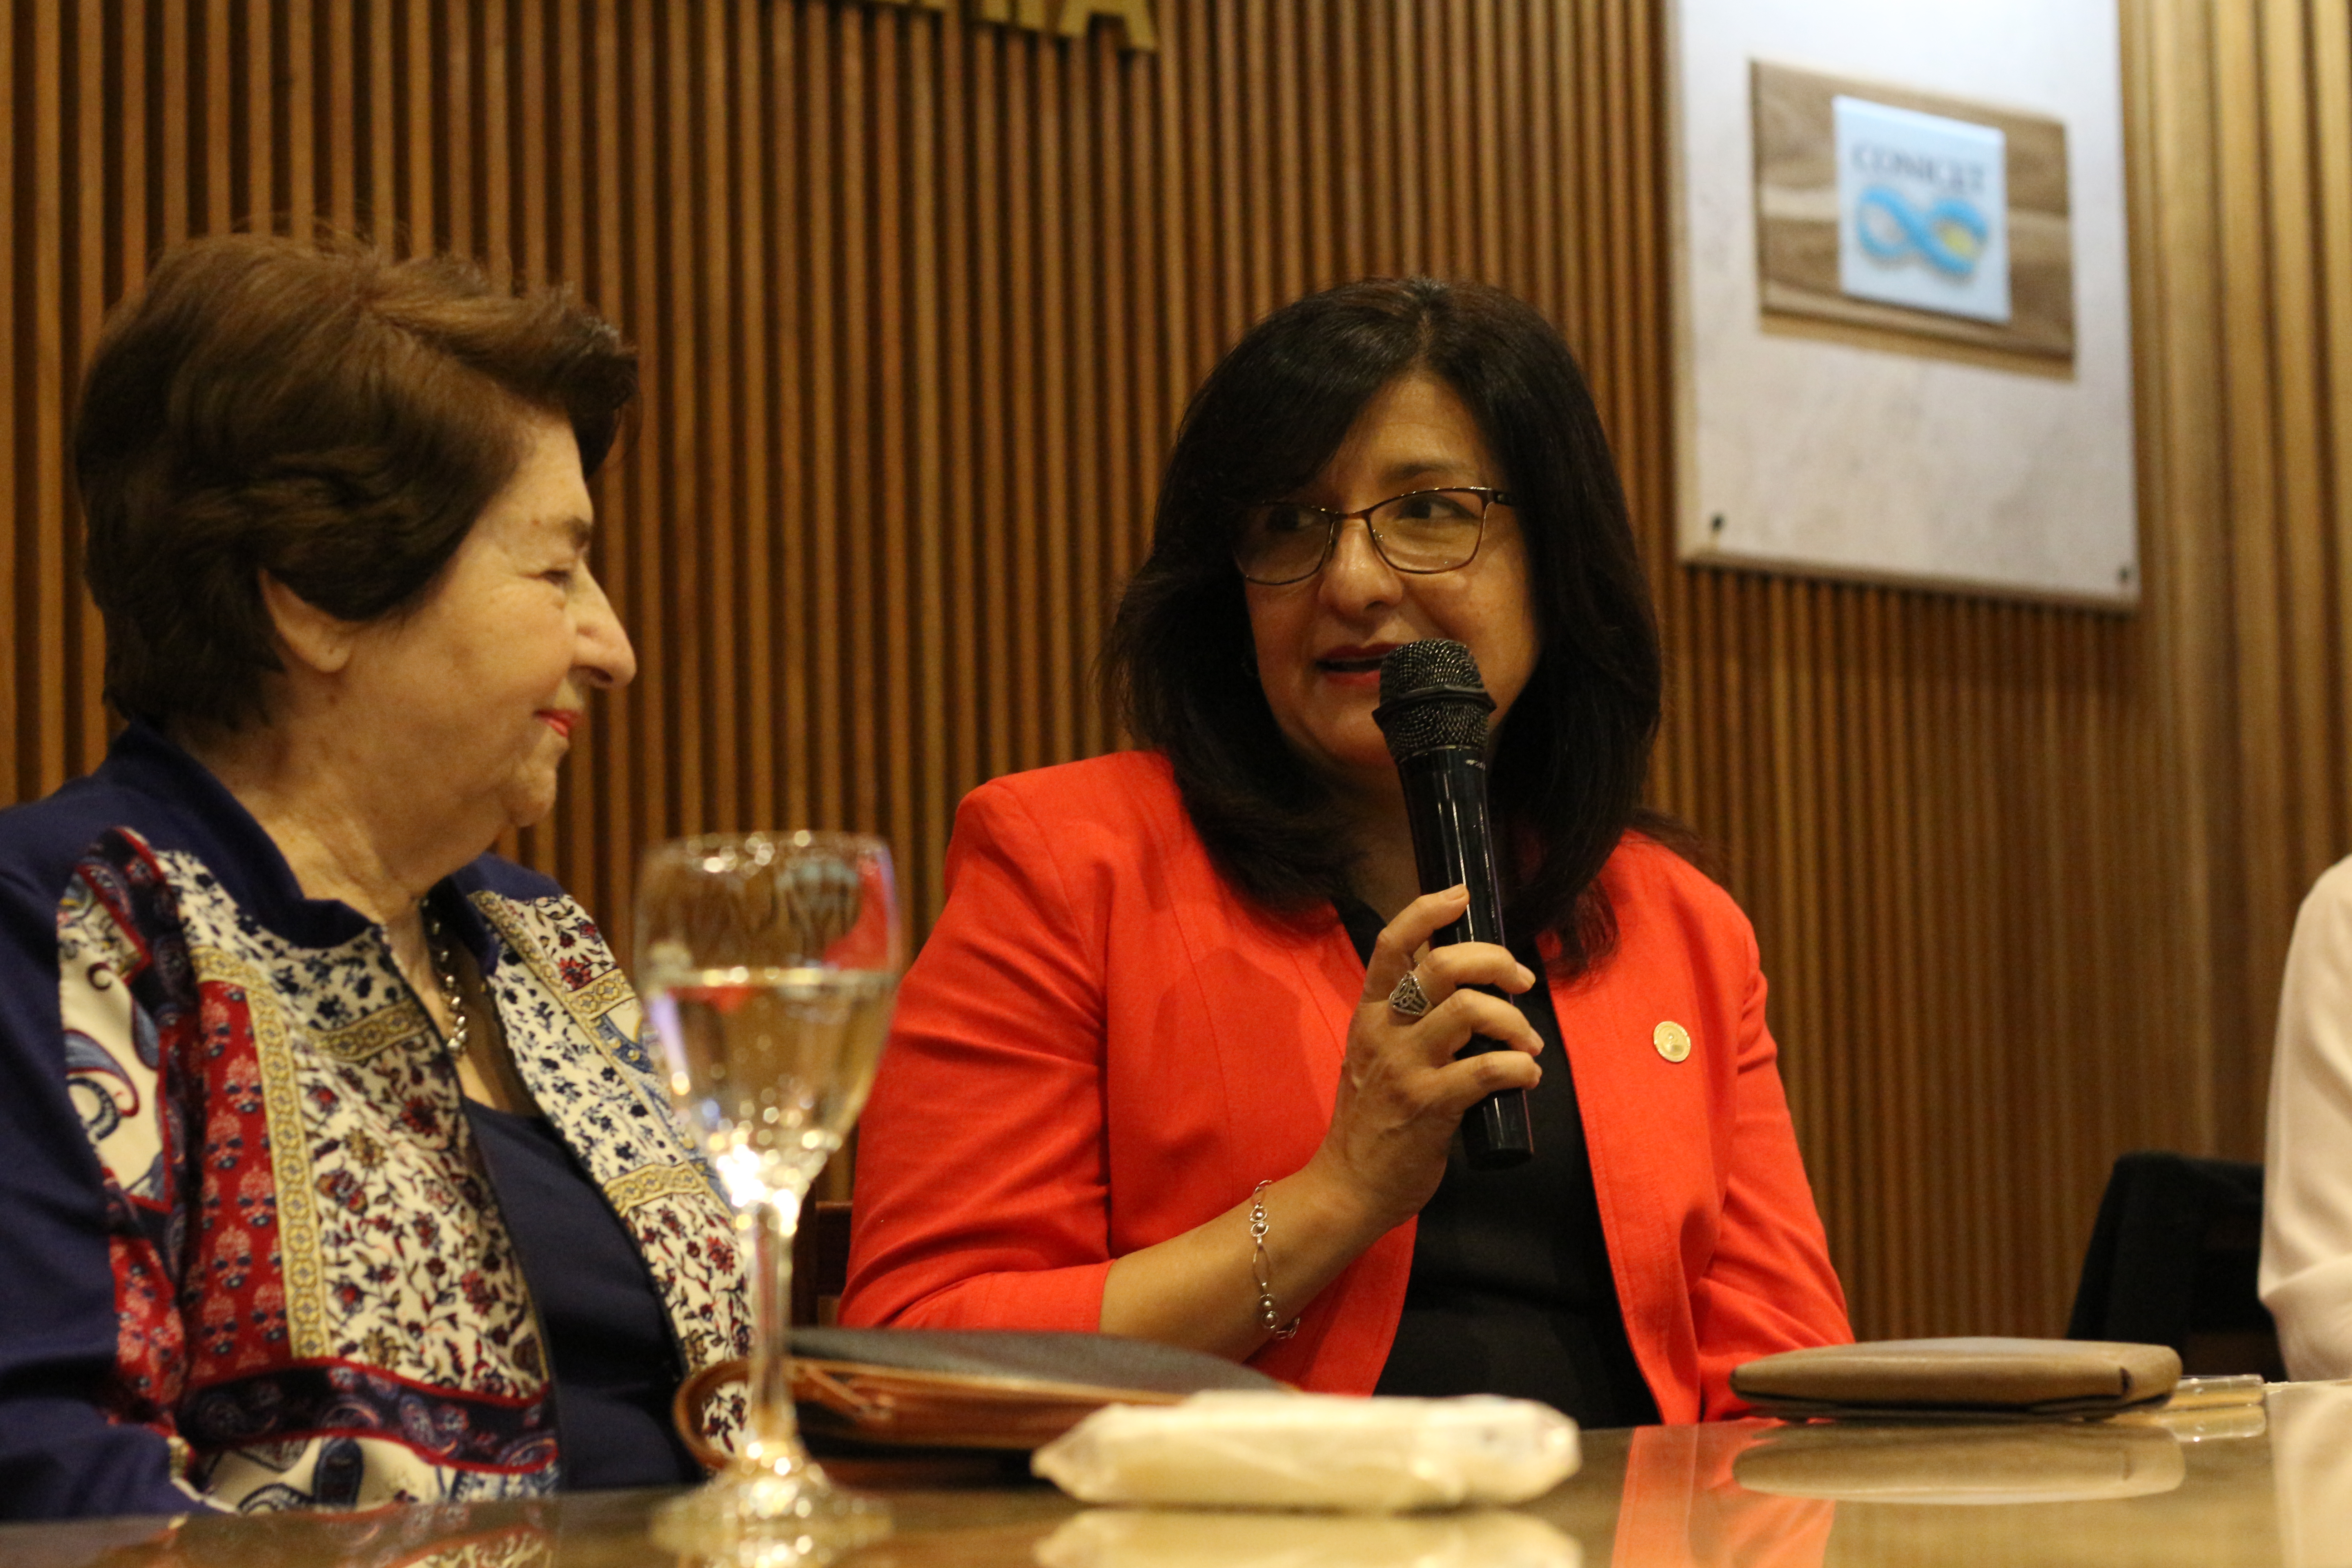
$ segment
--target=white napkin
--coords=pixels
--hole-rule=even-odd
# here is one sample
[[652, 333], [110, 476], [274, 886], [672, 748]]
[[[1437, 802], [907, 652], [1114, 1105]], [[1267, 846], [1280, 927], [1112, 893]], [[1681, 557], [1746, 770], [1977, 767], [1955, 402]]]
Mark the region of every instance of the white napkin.
[[1255, 1393], [1205, 1393], [1171, 1406], [1106, 1405], [1033, 1457], [1033, 1469], [1083, 1501], [1097, 1503], [1305, 1509], [1382, 1512], [1477, 1503], [1513, 1504], [1541, 1495], [1579, 1468], [1580, 1451], [1574, 1422], [1536, 1402], [1485, 1396], [1434, 1400]]

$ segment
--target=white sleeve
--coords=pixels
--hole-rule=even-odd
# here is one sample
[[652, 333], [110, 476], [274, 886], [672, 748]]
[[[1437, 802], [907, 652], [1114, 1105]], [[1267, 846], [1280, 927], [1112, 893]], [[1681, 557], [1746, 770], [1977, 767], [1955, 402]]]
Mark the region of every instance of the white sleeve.
[[2296, 1381], [2352, 1377], [2352, 858], [2325, 872], [2305, 899], [2295, 923], [2282, 988], [2269, 1105], [2260, 1294], [2276, 1320], [2285, 1366]]

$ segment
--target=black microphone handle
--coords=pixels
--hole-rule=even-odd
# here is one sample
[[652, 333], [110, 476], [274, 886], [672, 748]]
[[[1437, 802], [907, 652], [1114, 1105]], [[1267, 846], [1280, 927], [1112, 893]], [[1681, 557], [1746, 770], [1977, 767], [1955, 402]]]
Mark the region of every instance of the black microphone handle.
[[[1424, 894], [1465, 883], [1470, 900], [1463, 916], [1432, 936], [1432, 947], [1473, 941], [1503, 945], [1504, 936], [1498, 879], [1496, 874], [1486, 803], [1486, 769], [1482, 753], [1467, 747], [1439, 747], [1399, 763], [1420, 884]], [[1466, 1111], [1461, 1124], [1466, 1157], [1474, 1169], [1502, 1169], [1523, 1163], [1532, 1156], [1533, 1145], [1525, 1090], [1505, 1089], [1487, 1096]], [[1507, 1047], [1500, 1042], [1474, 1035], [1456, 1058]], [[1508, 1000], [1499, 988], [1483, 985], [1473, 988]]]

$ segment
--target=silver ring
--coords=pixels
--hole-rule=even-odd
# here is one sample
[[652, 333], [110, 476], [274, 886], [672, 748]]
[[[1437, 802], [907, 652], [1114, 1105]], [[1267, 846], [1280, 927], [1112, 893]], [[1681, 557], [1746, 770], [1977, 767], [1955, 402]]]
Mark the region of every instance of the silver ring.
[[1394, 1012], [1406, 1016], [1417, 1018], [1427, 1013], [1431, 1004], [1414, 973], [1408, 969], [1386, 998], [1388, 1005]]

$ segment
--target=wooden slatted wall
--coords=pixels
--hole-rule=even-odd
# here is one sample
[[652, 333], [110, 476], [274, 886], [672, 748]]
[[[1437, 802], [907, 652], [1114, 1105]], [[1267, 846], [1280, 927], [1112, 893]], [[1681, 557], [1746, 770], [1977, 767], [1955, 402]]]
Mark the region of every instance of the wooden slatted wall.
[[2182, 1030], [2210, 1041], [2215, 1136], [2230, 1151], [2258, 1154], [2277, 984], [2296, 905], [2316, 874], [2352, 847], [2352, 16], [2341, 0], [2139, 0], [2125, 7], [2133, 135], [2140, 152], [2133, 190], [2147, 536], [2170, 580], [2152, 624], [2164, 643], [2167, 720], [2180, 773], [2179, 855], [2191, 889], [2183, 910], [2200, 959]]
[[874, 827], [898, 844], [915, 907], [929, 917], [953, 803], [981, 779], [1118, 743], [1089, 677], [1098, 632], [1146, 531], [1157, 466], [1189, 387], [1243, 325], [1286, 298], [1349, 275], [1420, 269], [1498, 280], [1549, 311], [1584, 355], [1623, 464], [1671, 638], [1673, 689], [1656, 795], [1714, 837], [1762, 937], [1801, 1131], [1864, 1333], [2055, 1331], [2106, 1163], [2135, 1143], [2251, 1150], [2254, 1027], [2296, 887], [2352, 829], [2341, 730], [2335, 371], [2352, 358], [2295, 314], [2344, 302], [2342, 18], [2315, 4], [2131, 0], [2150, 529], [2147, 609], [2135, 618], [1681, 569], [1670, 554], [1663, 21], [1643, 0], [1159, 0], [1159, 50], [1124, 54], [1108, 25], [1078, 42], [870, 0], [0, 0], [0, 157], [15, 196], [0, 212], [10, 310], [0, 313], [0, 484], [13, 501], [13, 550], [1, 552], [0, 800], [39, 795], [100, 755], [100, 630], [80, 592], [61, 451], [73, 377], [103, 313], [162, 245], [238, 225], [332, 225], [474, 254], [522, 279], [570, 280], [645, 348], [647, 404], [635, 444], [600, 482], [601, 563], [647, 673], [593, 719], [555, 818], [515, 847], [621, 927], [635, 850], [675, 832], [775, 822]]

